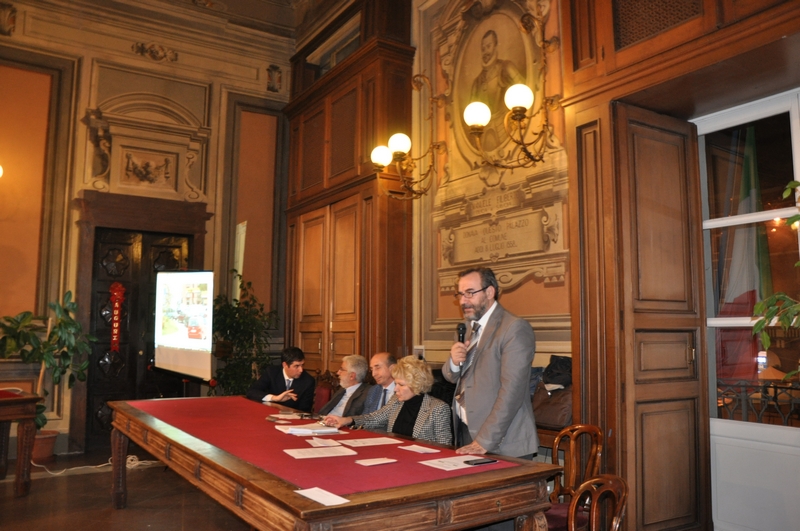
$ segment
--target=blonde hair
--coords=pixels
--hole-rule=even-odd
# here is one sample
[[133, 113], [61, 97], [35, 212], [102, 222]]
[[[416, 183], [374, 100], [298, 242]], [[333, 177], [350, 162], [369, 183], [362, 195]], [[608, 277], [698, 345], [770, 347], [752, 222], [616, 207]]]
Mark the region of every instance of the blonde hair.
[[391, 367], [391, 374], [394, 379], [401, 379], [405, 381], [410, 390], [416, 394], [428, 393], [432, 388], [434, 381], [431, 369], [425, 361], [419, 359], [414, 356], [407, 356], [400, 359], [397, 363]]

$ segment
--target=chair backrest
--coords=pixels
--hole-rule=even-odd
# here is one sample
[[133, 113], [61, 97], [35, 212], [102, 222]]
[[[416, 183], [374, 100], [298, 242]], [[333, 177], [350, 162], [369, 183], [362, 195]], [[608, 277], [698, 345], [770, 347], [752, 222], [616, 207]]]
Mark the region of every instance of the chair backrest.
[[576, 490], [571, 502], [567, 518], [567, 531], [577, 531], [578, 527], [579, 513], [584, 521], [588, 515], [588, 531], [619, 531], [625, 514], [628, 492], [628, 486], [625, 480], [621, 477], [609, 474], [604, 474], [593, 477], [586, 481]]
[[314, 400], [313, 412], [317, 413], [323, 406], [329, 402], [332, 396], [339, 386], [338, 377], [329, 371], [325, 371], [324, 373], [318, 374], [317, 373]]
[[[601, 460], [603, 445], [603, 435], [599, 427], [586, 424], [575, 424], [561, 430], [553, 441], [552, 456], [552, 464], [559, 464], [559, 447], [565, 442], [563, 472], [556, 475], [554, 482], [554, 489], [550, 497], [551, 503], [558, 503], [561, 497], [565, 497], [565, 501], [569, 501], [583, 481], [598, 474]], [[586, 453], [586, 467], [581, 470], [582, 439], [589, 443], [584, 449]]]

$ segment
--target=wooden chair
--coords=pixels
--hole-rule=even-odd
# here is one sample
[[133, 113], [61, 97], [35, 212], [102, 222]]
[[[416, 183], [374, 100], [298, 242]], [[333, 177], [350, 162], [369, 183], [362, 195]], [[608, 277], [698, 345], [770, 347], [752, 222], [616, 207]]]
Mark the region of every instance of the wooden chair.
[[[554, 477], [554, 489], [550, 496], [552, 506], [546, 513], [549, 531], [562, 531], [567, 529], [567, 519], [570, 503], [576, 492], [584, 480], [596, 476], [599, 472], [603, 443], [603, 434], [598, 426], [584, 424], [575, 424], [562, 429], [553, 440], [552, 451], [552, 464], [559, 464], [559, 449], [564, 444], [564, 462], [563, 471]], [[585, 439], [587, 443], [586, 466], [582, 469], [581, 465], [582, 443]], [[578, 523], [585, 525], [588, 521], [583, 519]]]
[[580, 521], [588, 519], [588, 531], [619, 531], [625, 514], [628, 491], [628, 486], [625, 480], [621, 477], [609, 474], [604, 474], [591, 478], [586, 481], [575, 491], [570, 504], [567, 522], [567, 531], [576, 531], [580, 528]]

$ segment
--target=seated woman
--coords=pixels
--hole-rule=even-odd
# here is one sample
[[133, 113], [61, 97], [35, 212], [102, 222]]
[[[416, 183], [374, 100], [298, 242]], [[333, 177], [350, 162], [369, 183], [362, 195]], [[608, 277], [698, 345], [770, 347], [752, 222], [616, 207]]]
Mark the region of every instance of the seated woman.
[[324, 425], [340, 427], [352, 425], [369, 429], [377, 429], [426, 440], [445, 445], [452, 445], [451, 412], [450, 407], [442, 401], [427, 394], [431, 390], [434, 379], [430, 368], [427, 363], [412, 356], [408, 356], [400, 359], [396, 365], [392, 366], [391, 372], [395, 382], [395, 394], [384, 407], [369, 414], [351, 417], [325, 416]]

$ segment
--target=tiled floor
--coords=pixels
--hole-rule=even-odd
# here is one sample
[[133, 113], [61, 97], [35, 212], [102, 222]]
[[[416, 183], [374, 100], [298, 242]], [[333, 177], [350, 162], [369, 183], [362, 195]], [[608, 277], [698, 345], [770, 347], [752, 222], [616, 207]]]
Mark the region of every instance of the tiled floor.
[[[130, 531], [145, 530], [168, 531], [247, 531], [251, 527], [163, 465], [146, 466], [129, 469], [127, 474], [128, 502], [126, 510], [112, 509], [110, 492], [111, 482], [111, 468], [73, 470], [63, 476], [51, 476], [34, 467], [30, 494], [22, 499], [13, 496], [13, 474], [15, 463], [10, 462], [8, 478], [0, 482], [0, 529], [4, 531], [83, 531]], [[59, 457], [49, 468], [58, 470], [88, 464], [94, 465], [107, 462], [107, 455]], [[145, 454], [140, 454], [139, 459], [151, 459]]]

